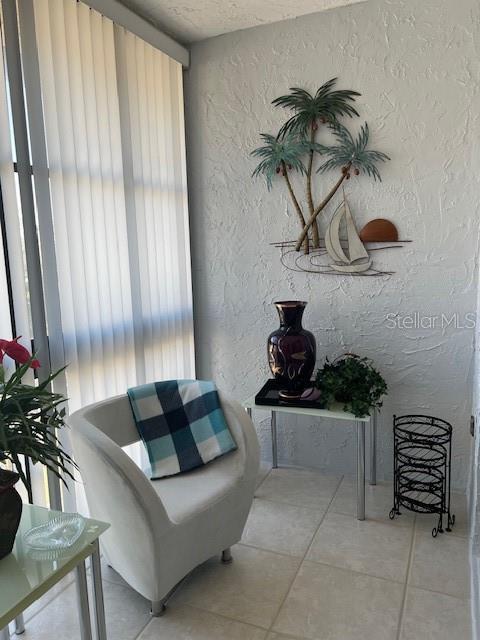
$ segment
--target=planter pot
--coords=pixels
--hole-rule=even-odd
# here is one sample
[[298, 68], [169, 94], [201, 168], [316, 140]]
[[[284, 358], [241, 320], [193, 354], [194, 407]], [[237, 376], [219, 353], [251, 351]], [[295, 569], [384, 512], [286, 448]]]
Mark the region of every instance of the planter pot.
[[11, 553], [20, 522], [22, 511], [22, 501], [20, 496], [14, 486], [19, 479], [19, 474], [5, 470], [0, 470], [0, 559]]
[[346, 404], [350, 402], [352, 398], [351, 394], [345, 393], [337, 393], [336, 392], [335, 397], [336, 402], [344, 404]]
[[269, 363], [272, 374], [282, 387], [280, 395], [286, 399], [295, 399], [300, 397], [305, 388], [309, 385], [316, 360], [316, 345], [313, 333], [302, 328], [302, 316], [307, 303], [302, 301], [282, 301], [275, 303], [280, 319], [280, 327], [269, 335], [267, 346]]

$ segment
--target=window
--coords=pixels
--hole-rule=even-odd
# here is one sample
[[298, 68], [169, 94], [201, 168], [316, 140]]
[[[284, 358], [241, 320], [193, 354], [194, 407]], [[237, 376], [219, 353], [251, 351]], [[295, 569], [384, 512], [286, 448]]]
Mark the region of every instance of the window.
[[[125, 391], [127, 387], [156, 379], [194, 377], [192, 301], [184, 139], [182, 65], [77, 0], [28, 0], [19, 4], [18, 30], [9, 28], [17, 20], [15, 3], [3, 3], [8, 71], [17, 156], [23, 225], [30, 223], [30, 235], [25, 234], [26, 267], [19, 247], [14, 250], [16, 279], [27, 280], [27, 288], [13, 295], [26, 303], [30, 293], [35, 345], [45, 344], [53, 369], [67, 362], [66, 385], [70, 410]], [[9, 169], [3, 163], [5, 150], [0, 148], [0, 176], [2, 189], [13, 180], [13, 155], [10, 148]], [[13, 197], [5, 204], [6, 220], [15, 220]], [[5, 88], [3, 119], [8, 116], [7, 92]], [[39, 268], [35, 271], [30, 263], [36, 252]], [[23, 72], [22, 82], [12, 82], [20, 68]], [[18, 113], [25, 104], [25, 114]]]

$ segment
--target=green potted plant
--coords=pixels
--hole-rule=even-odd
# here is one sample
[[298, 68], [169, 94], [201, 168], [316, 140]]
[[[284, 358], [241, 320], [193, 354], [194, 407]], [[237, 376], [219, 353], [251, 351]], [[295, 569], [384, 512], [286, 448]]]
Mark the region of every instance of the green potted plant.
[[357, 355], [348, 353], [330, 363], [327, 358], [324, 366], [317, 371], [315, 386], [321, 391], [321, 396], [328, 407], [334, 402], [342, 402], [344, 410], [352, 413], [357, 417], [366, 417], [372, 409], [382, 407], [382, 398], [387, 392], [387, 384], [379, 372], [374, 368], [371, 360], [367, 358], [362, 358]]
[[[23, 384], [22, 379], [30, 368], [37, 369], [41, 364], [15, 339], [11, 341], [0, 339], [0, 558], [11, 552], [20, 520], [22, 505], [21, 500], [13, 485], [20, 479], [25, 487], [30, 500], [32, 496], [30, 478], [22, 464], [22, 457], [28, 458], [33, 464], [41, 463], [65, 483], [65, 476], [73, 478], [72, 472], [75, 465], [72, 459], [59, 442], [57, 430], [64, 427], [65, 408], [59, 406], [66, 400], [63, 396], [50, 390], [51, 383], [62, 370], [50, 374], [38, 385]], [[4, 365], [4, 356], [10, 357], [15, 362], [16, 368], [7, 379]]]

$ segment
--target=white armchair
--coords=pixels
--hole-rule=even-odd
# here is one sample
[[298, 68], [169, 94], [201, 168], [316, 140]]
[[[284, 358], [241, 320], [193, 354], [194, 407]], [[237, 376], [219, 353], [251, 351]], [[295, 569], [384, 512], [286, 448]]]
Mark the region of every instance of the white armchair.
[[220, 392], [220, 398], [225, 417], [238, 448], [198, 469], [172, 477], [151, 481], [121, 448], [140, 440], [127, 397], [123, 395], [88, 406], [72, 414], [68, 419], [72, 432], [74, 454], [83, 479], [89, 510], [92, 517], [108, 521], [112, 527], [102, 536], [103, 550], [109, 563], [135, 590], [152, 602], [152, 615], [162, 615], [169, 592], [194, 568], [221, 551], [224, 563], [230, 560], [230, 547], [239, 541], [252, 503], [259, 464], [259, 447], [256, 433], [251, 420], [238, 403], [230, 401]]

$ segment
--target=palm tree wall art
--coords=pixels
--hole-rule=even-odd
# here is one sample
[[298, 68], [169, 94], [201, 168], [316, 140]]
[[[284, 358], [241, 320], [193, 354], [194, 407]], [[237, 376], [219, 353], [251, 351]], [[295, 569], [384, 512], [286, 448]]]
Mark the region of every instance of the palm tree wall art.
[[[342, 186], [351, 176], [363, 174], [375, 180], [381, 181], [378, 165], [390, 159], [386, 154], [369, 148], [370, 131], [366, 122], [362, 125], [358, 134], [354, 137], [344, 122], [360, 116], [356, 108], [356, 100], [360, 95], [357, 91], [336, 89], [337, 78], [332, 78], [312, 94], [304, 89], [296, 87], [290, 89], [290, 93], [274, 99], [272, 104], [290, 112], [289, 117], [276, 135], [261, 133], [262, 145], [250, 153], [260, 161], [253, 172], [252, 177], [265, 177], [268, 190], [272, 188], [274, 179], [282, 178], [294, 207], [300, 228], [298, 238], [294, 244], [294, 252], [319, 255], [326, 254], [334, 260], [333, 264], [322, 266], [310, 256], [310, 263], [314, 268], [294, 268], [294, 270], [327, 273], [349, 273], [357, 275], [376, 275], [385, 273], [371, 269], [371, 261], [365, 251], [358, 250], [363, 239], [359, 239], [352, 216], [344, 195], [343, 201], [332, 216], [333, 231], [340, 232], [340, 223], [344, 222], [347, 243], [358, 249], [345, 251], [339, 238], [331, 238], [332, 226], [327, 230], [331, 241], [323, 242], [319, 234], [318, 218]], [[399, 242], [395, 226], [389, 221], [380, 219], [369, 222], [369, 239], [376, 241]], [[331, 171], [338, 171], [339, 175], [330, 190], [316, 203], [312, 184], [316, 174], [325, 174]], [[295, 173], [305, 180], [304, 199], [297, 195], [291, 178]], [[322, 128], [330, 131], [336, 144], [327, 145], [317, 142]], [[375, 228], [388, 230], [388, 236], [383, 239], [370, 234]], [[320, 158], [320, 165], [315, 169], [316, 158]], [[295, 261], [297, 267], [300, 263], [298, 256]], [[290, 243], [279, 243], [283, 248]]]

